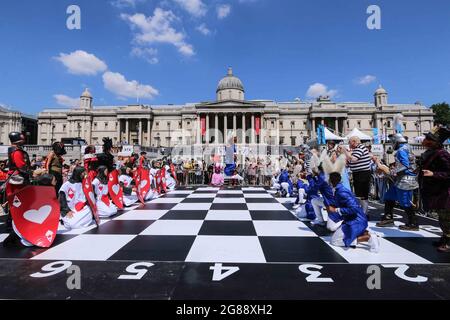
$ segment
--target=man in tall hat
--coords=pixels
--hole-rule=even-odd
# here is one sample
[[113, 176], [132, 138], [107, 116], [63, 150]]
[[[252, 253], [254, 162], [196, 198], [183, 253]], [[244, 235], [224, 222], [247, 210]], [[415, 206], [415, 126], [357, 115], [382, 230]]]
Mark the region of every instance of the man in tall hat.
[[381, 221], [376, 225], [379, 227], [390, 227], [394, 226], [393, 210], [396, 202], [398, 202], [407, 215], [407, 223], [398, 228], [402, 230], [413, 231], [418, 231], [419, 229], [413, 206], [413, 190], [417, 189], [418, 187], [417, 175], [415, 173], [415, 157], [410, 149], [406, 139], [399, 133], [389, 136], [395, 151], [395, 167], [394, 171], [395, 179], [395, 183], [390, 186], [383, 198], [385, 202], [385, 212]]
[[111, 139], [107, 137], [106, 137], [104, 138], [103, 139], [103, 151], [102, 153], [97, 155], [98, 162], [98, 166], [106, 166], [108, 170], [108, 172], [112, 172], [115, 168], [114, 161], [114, 157], [111, 152], [113, 145], [113, 143]]
[[422, 144], [427, 150], [421, 155], [420, 162], [420, 169], [422, 170], [419, 174], [422, 199], [425, 210], [436, 210], [439, 216], [439, 223], [442, 230], [443, 234], [440, 240], [434, 243], [440, 252], [450, 252], [450, 154], [444, 148], [445, 141], [450, 138], [450, 130], [446, 127], [437, 127], [431, 133], [426, 134]]

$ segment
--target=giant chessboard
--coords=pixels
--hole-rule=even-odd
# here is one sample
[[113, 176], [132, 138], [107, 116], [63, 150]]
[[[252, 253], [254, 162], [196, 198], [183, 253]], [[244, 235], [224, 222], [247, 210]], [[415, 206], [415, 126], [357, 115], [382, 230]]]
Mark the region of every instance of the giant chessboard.
[[[66, 230], [61, 226], [54, 244], [50, 249], [24, 248], [0, 248], [0, 299], [50, 299], [234, 299], [450, 299], [450, 254], [438, 253], [432, 245], [441, 235], [436, 221], [420, 217], [421, 229], [417, 232], [407, 232], [392, 228], [376, 228], [375, 224], [382, 211], [382, 206], [372, 202], [370, 229], [381, 236], [381, 251], [377, 254], [371, 253], [364, 244], [350, 249], [335, 247], [330, 244], [331, 233], [325, 229], [297, 219], [292, 210], [293, 198], [275, 198], [271, 190], [260, 187], [242, 187], [225, 188], [200, 187], [175, 190], [146, 204], [132, 207], [107, 220], [102, 220], [100, 227], [93, 226], [79, 230]], [[68, 286], [68, 278], [77, 271], [80, 275], [80, 284], [76, 289]], [[403, 212], [396, 210], [396, 226], [404, 224]], [[0, 234], [1, 242], [7, 234]]]

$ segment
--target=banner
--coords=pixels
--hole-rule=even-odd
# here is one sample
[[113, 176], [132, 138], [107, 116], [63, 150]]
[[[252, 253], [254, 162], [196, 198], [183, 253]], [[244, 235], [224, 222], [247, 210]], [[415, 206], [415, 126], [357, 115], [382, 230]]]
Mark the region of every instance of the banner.
[[379, 131], [379, 129], [377, 128], [373, 128], [373, 143], [376, 144], [380, 144], [381, 142]]
[[255, 127], [256, 135], [259, 135], [260, 134], [261, 124], [261, 119], [260, 117], [256, 117], [255, 120]]
[[201, 135], [204, 136], [206, 135], [206, 118], [202, 117], [201, 120]]

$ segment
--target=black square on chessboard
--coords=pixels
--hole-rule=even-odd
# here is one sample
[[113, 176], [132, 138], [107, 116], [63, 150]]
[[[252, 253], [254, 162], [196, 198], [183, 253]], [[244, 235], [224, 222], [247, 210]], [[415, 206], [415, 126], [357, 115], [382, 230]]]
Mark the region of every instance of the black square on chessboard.
[[447, 264], [450, 263], [450, 254], [438, 252], [436, 248], [433, 246], [433, 242], [439, 240], [439, 238], [433, 238], [403, 237], [389, 237], [385, 239], [403, 248], [412, 252], [429, 261], [433, 263], [443, 263]]
[[185, 261], [191, 247], [196, 237], [194, 236], [154, 236], [144, 235], [142, 236], [138, 236], [116, 252], [109, 260], [126, 260], [149, 261]]
[[145, 220], [112, 220], [100, 225], [98, 228], [92, 229], [83, 234], [123, 234], [132, 235], [139, 234], [152, 224], [155, 221]]
[[213, 196], [208, 198], [186, 198], [179, 203], [212, 203], [214, 200]]
[[134, 210], [169, 210], [173, 208], [173, 207], [177, 205], [177, 203], [155, 203], [149, 202], [151, 203], [147, 203], [143, 206], [141, 206]]
[[159, 220], [203, 220], [206, 218], [208, 211], [206, 210], [170, 210], [170, 211], [160, 218]]
[[211, 210], [248, 210], [246, 203], [213, 203], [210, 209]]
[[284, 220], [298, 220], [293, 214], [288, 211], [249, 211], [251, 216], [252, 220], [279, 220], [277, 221]]
[[[0, 258], [9, 259], [30, 259], [39, 254], [40, 254], [51, 248], [26, 247], [21, 246], [20, 244], [16, 247], [3, 247], [3, 243], [0, 243]], [[57, 234], [55, 239], [51, 247], [52, 248], [77, 236], [78, 235], [73, 235]]]
[[204, 222], [199, 232], [199, 235], [221, 235], [244, 236], [256, 236], [256, 231], [252, 222], [253, 221], [204, 221]]
[[322, 239], [314, 237], [258, 237], [267, 262], [307, 262], [312, 263], [317, 262], [344, 263], [347, 261], [326, 244]]
[[278, 203], [278, 201], [274, 198], [245, 198], [246, 203]]
[[216, 195], [216, 198], [242, 198], [245, 196], [242, 194], [223, 194], [221, 193]]

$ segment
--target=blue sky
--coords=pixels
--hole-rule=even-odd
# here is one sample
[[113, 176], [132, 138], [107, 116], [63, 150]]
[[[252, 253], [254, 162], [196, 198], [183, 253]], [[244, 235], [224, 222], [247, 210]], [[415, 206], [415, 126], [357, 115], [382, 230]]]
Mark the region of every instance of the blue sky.
[[[413, 0], [317, 0], [313, 1], [295, 0], [61, 0], [1, 0], [0, 8], [0, 103], [25, 112], [36, 114], [45, 107], [71, 106], [86, 86], [91, 89], [95, 105], [116, 105], [136, 102], [136, 91], [141, 97], [141, 102], [148, 104], [173, 104], [214, 100], [216, 85], [230, 64], [244, 83], [247, 99], [273, 99], [277, 101], [310, 100], [320, 93], [330, 94], [337, 101], [372, 101], [373, 93], [380, 83], [388, 90], [391, 103], [413, 103], [418, 100], [428, 105], [443, 101], [450, 101], [450, 0], [421, 1]], [[382, 30], [370, 30], [366, 27], [367, 7], [373, 4], [380, 5]], [[81, 30], [68, 30], [66, 9], [71, 3], [81, 7]]]

